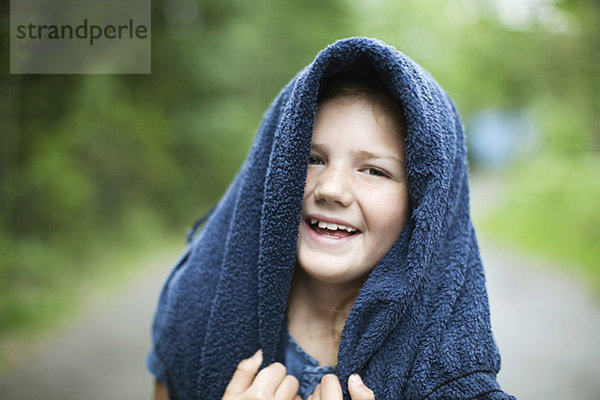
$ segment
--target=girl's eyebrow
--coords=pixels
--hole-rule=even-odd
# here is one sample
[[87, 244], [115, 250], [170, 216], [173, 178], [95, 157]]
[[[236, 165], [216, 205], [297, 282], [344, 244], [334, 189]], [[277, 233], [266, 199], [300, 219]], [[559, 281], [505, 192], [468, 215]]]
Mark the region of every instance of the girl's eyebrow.
[[[353, 151], [352, 154], [361, 158], [368, 159], [390, 159], [398, 163], [403, 163], [399, 158], [394, 156], [390, 154], [378, 153], [374, 153], [369, 151], [363, 150], [358, 151]], [[329, 146], [318, 143], [312, 143], [312, 150], [324, 152]]]
[[375, 153], [363, 150], [354, 152], [352, 153], [362, 158], [371, 159], [390, 159], [398, 163], [402, 163], [400, 159], [390, 154]]

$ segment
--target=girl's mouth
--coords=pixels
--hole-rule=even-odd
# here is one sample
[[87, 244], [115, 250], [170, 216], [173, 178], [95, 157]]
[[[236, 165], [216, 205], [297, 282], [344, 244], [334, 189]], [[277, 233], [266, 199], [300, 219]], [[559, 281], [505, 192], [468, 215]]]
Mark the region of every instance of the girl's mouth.
[[360, 232], [356, 229], [339, 224], [324, 222], [326, 221], [320, 221], [316, 219], [309, 219], [306, 221], [309, 226], [311, 230], [322, 236], [334, 239], [338, 239], [345, 238], [352, 236]]

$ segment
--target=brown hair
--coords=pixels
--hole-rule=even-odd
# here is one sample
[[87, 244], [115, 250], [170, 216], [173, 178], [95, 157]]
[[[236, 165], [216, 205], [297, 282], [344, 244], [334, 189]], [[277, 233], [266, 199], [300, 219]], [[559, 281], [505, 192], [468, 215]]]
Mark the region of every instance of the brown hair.
[[393, 118], [400, 130], [400, 133], [404, 139], [406, 135], [406, 122], [403, 111], [403, 106], [400, 100], [392, 94], [368, 60], [361, 59], [329, 77], [322, 80], [317, 99], [317, 104], [321, 104], [327, 101], [340, 98], [345, 98], [349, 100], [364, 100]]

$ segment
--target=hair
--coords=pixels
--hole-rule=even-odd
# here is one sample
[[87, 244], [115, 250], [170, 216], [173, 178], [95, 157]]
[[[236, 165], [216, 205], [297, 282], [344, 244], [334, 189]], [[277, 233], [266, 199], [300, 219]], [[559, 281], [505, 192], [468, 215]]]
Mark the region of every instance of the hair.
[[406, 122], [401, 101], [397, 97], [392, 94], [371, 64], [367, 59], [361, 59], [329, 77], [326, 77], [322, 80], [318, 94], [317, 103], [319, 105], [331, 100], [343, 98], [350, 101], [357, 100], [363, 100], [382, 111], [388, 116], [390, 116], [400, 129], [400, 133], [403, 139], [406, 135]]

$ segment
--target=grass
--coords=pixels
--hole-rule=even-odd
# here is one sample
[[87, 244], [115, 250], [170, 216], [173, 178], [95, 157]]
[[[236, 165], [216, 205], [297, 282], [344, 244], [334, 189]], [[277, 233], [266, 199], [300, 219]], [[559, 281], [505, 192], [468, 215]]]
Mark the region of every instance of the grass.
[[566, 261], [565, 265], [575, 265], [579, 273], [589, 280], [596, 293], [600, 293], [600, 160], [594, 154], [575, 158], [565, 158], [545, 156], [518, 166], [506, 173], [506, 191], [504, 201], [481, 220], [481, 227], [484, 233], [506, 244], [559, 261]]

